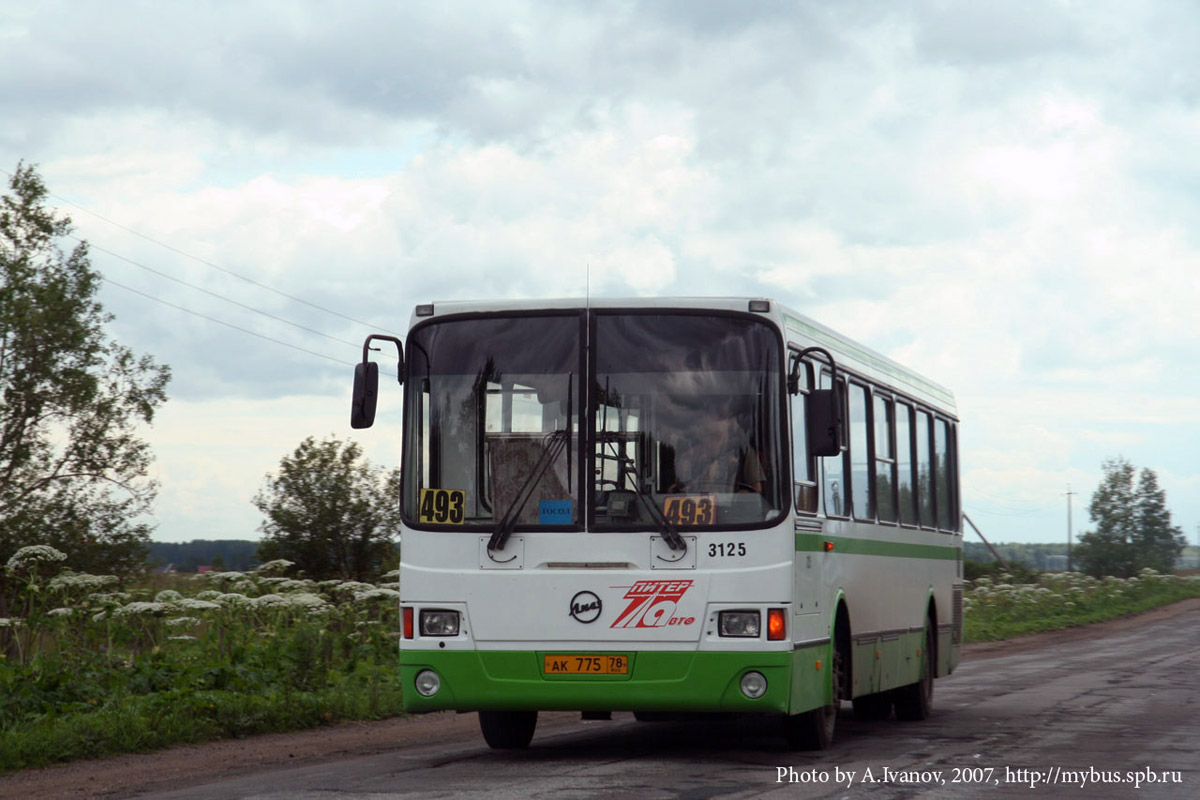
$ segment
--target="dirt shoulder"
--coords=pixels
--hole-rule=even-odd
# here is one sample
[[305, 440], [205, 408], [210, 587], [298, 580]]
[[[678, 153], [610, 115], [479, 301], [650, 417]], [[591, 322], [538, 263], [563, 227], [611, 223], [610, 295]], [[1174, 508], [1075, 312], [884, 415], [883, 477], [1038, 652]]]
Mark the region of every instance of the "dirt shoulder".
[[[438, 713], [419, 717], [390, 719], [378, 722], [358, 722], [287, 734], [274, 734], [174, 748], [147, 754], [132, 754], [30, 770], [0, 778], [0, 798], [55, 798], [120, 797], [186, 784], [197, 776], [230, 776], [272, 766], [318, 762], [397, 750], [413, 744], [425, 745], [458, 739], [478, 732], [475, 714]], [[969, 644], [964, 647], [964, 660], [993, 658], [1064, 643], [1094, 639], [1154, 621], [1164, 620], [1200, 608], [1200, 598], [1194, 598], [1130, 617], [1003, 641]], [[579, 716], [568, 711], [540, 715], [539, 730], [572, 725]]]

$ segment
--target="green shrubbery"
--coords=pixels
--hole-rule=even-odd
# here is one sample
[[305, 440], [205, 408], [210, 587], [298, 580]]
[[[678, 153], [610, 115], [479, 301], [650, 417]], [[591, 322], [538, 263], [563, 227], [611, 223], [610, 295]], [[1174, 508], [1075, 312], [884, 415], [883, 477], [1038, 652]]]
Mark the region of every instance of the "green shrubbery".
[[249, 573], [213, 573], [175, 581], [175, 588], [134, 588], [122, 592], [117, 577], [55, 572], [64, 555], [43, 545], [18, 551], [5, 567], [19, 588], [17, 614], [0, 622], [0, 754], [0, 771], [114, 753], [149, 750], [175, 744], [311, 727], [337, 720], [383, 718], [401, 713], [397, 651], [398, 585], [334, 581], [317, 582], [286, 577], [289, 562], [273, 561]]
[[1032, 581], [1003, 571], [992, 577], [981, 576], [967, 582], [964, 597], [964, 625], [966, 642], [1001, 640], [1020, 635], [1074, 626], [1126, 616], [1190, 597], [1200, 596], [1200, 580], [1161, 574], [1148, 568], [1128, 579], [1108, 577], [1101, 580], [1078, 573], [1042, 573], [1034, 575]]

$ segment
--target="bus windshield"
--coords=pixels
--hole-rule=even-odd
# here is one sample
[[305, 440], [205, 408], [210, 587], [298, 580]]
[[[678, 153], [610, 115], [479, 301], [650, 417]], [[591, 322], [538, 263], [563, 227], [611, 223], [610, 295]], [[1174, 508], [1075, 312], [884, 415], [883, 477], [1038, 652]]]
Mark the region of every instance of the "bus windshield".
[[594, 427], [594, 523], [601, 527], [651, 524], [656, 516], [647, 506], [652, 505], [666, 520], [680, 528], [761, 524], [782, 513], [781, 436], [779, 342], [769, 326], [754, 318], [677, 313], [665, 314], [599, 313], [595, 326]]
[[[593, 310], [590, 322], [582, 313], [455, 317], [431, 321], [414, 329], [409, 336], [402, 507], [407, 520], [422, 527], [463, 526], [474, 529], [554, 529], [661, 530], [664, 520], [679, 529], [762, 526], [782, 514], [785, 490], [780, 339], [770, 326], [758, 318], [683, 312], [641, 313]], [[591, 364], [584, 358], [584, 325], [591, 323]]]
[[578, 416], [580, 407], [580, 320], [578, 315], [561, 316], [517, 316], [438, 320], [410, 333], [402, 507], [405, 516], [421, 525], [496, 525], [510, 512], [521, 525], [576, 525], [581, 519], [577, 496]]

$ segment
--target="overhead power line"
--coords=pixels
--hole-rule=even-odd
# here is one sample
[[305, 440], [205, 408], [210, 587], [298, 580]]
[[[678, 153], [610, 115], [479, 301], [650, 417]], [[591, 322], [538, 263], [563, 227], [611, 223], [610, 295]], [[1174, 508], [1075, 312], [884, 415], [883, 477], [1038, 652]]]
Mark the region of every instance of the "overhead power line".
[[358, 343], [339, 338], [289, 320], [258, 308], [243, 303], [210, 290], [175, 277], [122, 255], [72, 235], [70, 237], [82, 243], [86, 243], [90, 249], [101, 252], [164, 278], [211, 296], [228, 303], [291, 326], [303, 331], [317, 335], [338, 343], [359, 347]]
[[[268, 336], [187, 308], [156, 297], [146, 292], [130, 287], [102, 275], [103, 280], [109, 284], [167, 306], [249, 335], [311, 355], [315, 356], [347, 366], [356, 366], [355, 362], [347, 361], [298, 346], [291, 343]], [[394, 374], [388, 376], [395, 378]]]
[[283, 291], [161, 241], [115, 221], [53, 193], [47, 192], [48, 196], [53, 197], [63, 203], [86, 213], [113, 226], [203, 265], [227, 274], [288, 299], [357, 324], [376, 330], [387, 330], [386, 328], [358, 319]]

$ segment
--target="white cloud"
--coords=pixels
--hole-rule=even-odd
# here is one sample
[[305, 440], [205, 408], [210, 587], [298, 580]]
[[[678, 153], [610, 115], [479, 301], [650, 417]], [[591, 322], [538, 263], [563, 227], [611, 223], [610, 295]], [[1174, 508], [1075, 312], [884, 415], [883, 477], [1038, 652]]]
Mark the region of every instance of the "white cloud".
[[468, 7], [286, 4], [140, 7], [136, 27], [119, 8], [16, 4], [0, 26], [0, 105], [8, 109], [0, 149], [42, 164], [50, 190], [146, 236], [345, 316], [299, 304], [67, 207], [85, 237], [130, 259], [322, 333], [304, 332], [94, 251], [92, 261], [110, 277], [169, 302], [334, 359], [317, 358], [107, 286], [104, 296], [122, 340], [173, 365], [175, 408], [152, 434], [163, 472], [163, 532], [245, 526], [249, 497], [218, 501], [262, 477], [220, 472], [235, 451], [260, 474], [311, 431], [344, 433], [345, 378], [368, 329], [343, 317], [398, 331], [417, 302], [439, 299], [578, 295], [593, 294], [768, 294], [928, 374], [956, 391], [962, 409], [966, 497], [1026, 514], [1002, 530], [1029, 539], [1050, 531], [1068, 481], [1082, 494], [1115, 449], [1171, 472], [1185, 525], [1200, 519], [1183, 442], [1200, 439], [1200, 379], [1191, 368], [1200, 358], [1197, 196], [1200, 64], [1192, 55], [1200, 14], [1169, 4], [1031, 2], [987, 6], [853, 2], [823, 6], [688, 4], [476, 4]]

